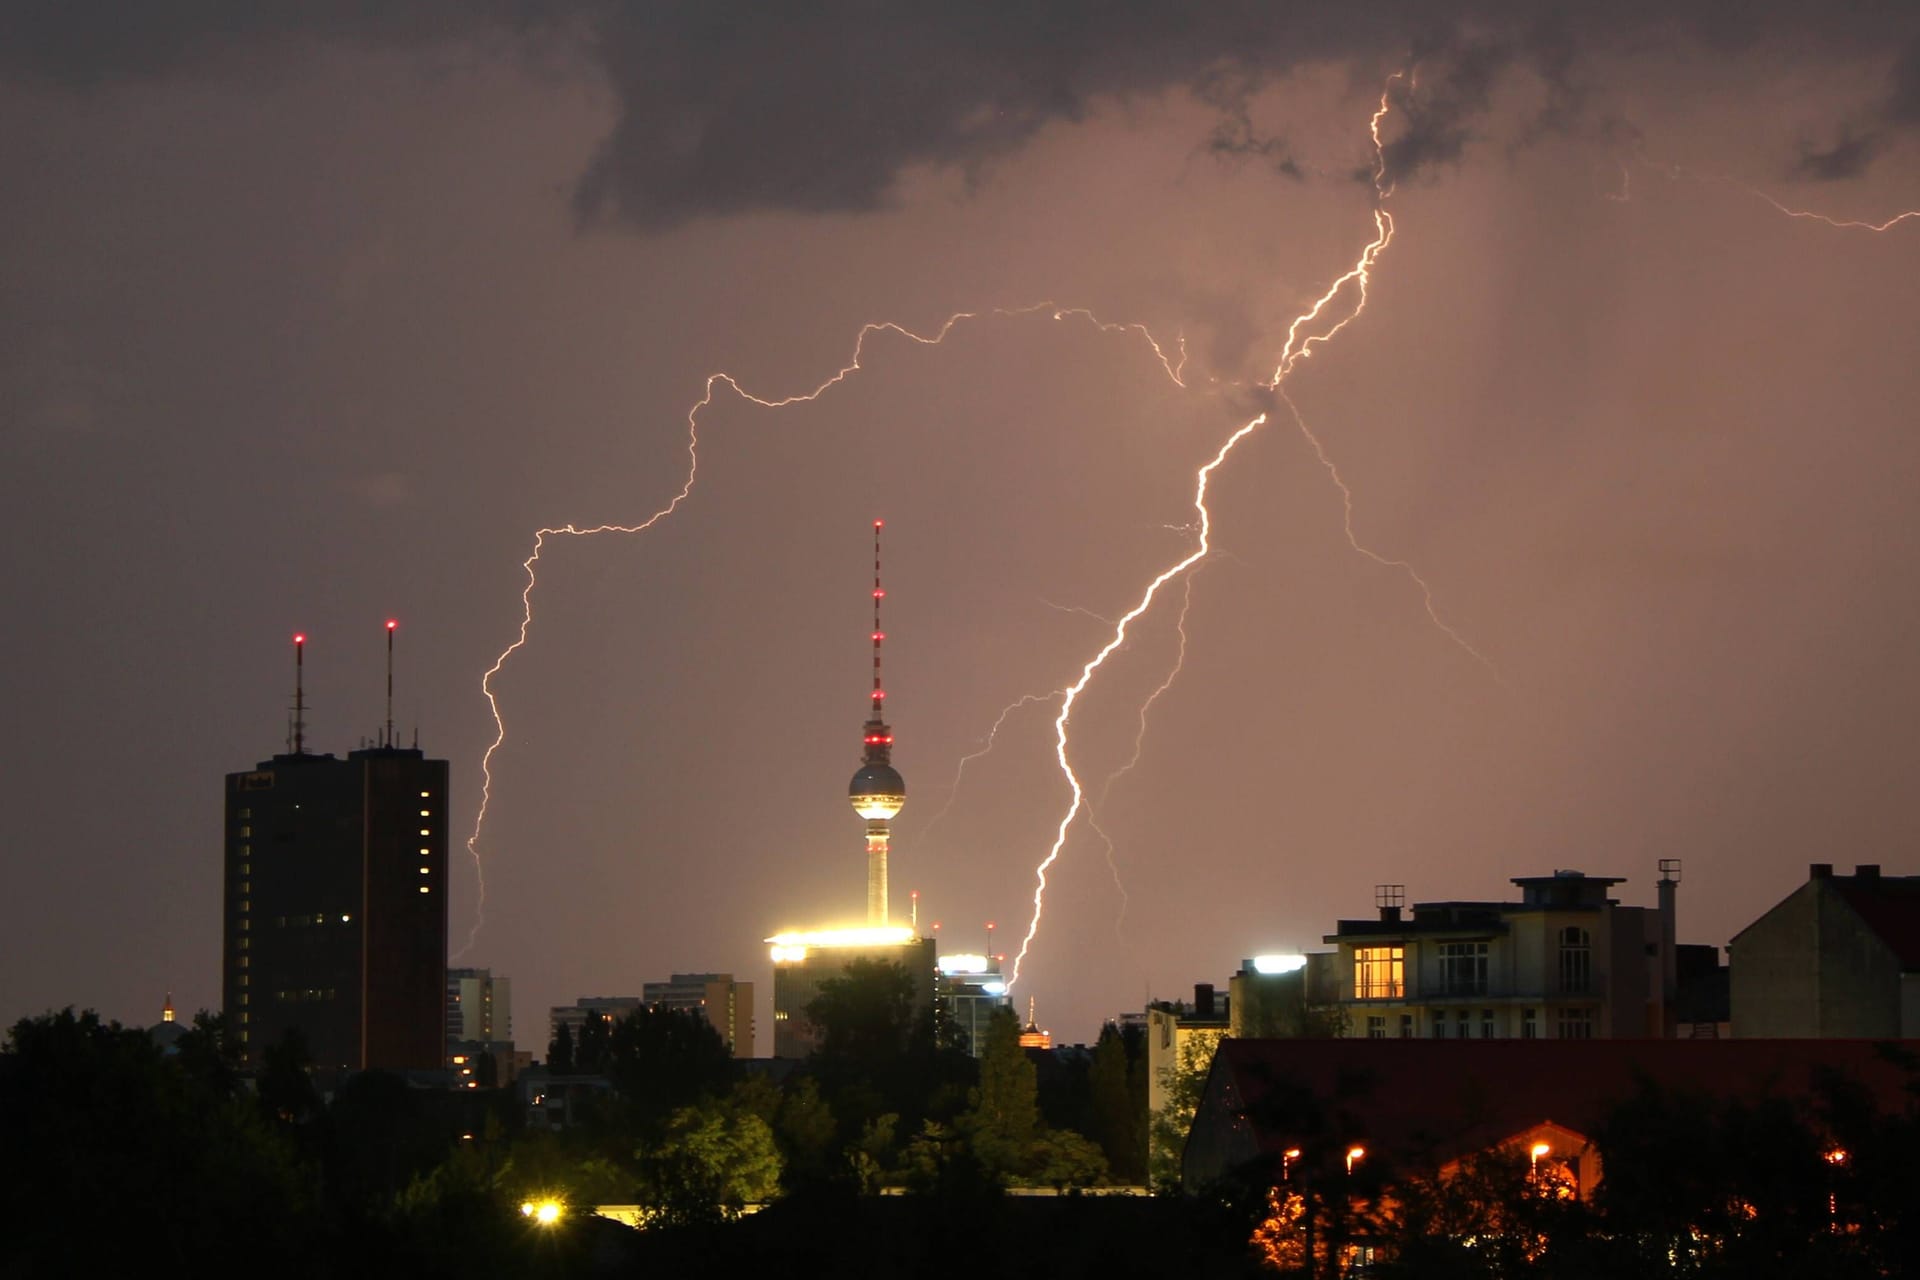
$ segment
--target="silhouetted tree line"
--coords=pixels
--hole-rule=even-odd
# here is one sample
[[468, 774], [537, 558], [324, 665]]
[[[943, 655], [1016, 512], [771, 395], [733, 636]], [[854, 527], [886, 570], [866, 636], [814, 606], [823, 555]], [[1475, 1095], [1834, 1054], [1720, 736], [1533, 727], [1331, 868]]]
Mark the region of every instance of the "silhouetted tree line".
[[900, 966], [855, 963], [808, 1011], [822, 1035], [821, 1050], [780, 1083], [743, 1071], [714, 1030], [696, 1014], [644, 1007], [618, 1022], [596, 1017], [552, 1047], [553, 1070], [601, 1077], [608, 1087], [577, 1090], [565, 1129], [532, 1126], [511, 1092], [423, 1090], [388, 1072], [359, 1072], [323, 1098], [297, 1035], [266, 1047], [254, 1077], [239, 1074], [220, 1018], [201, 1014], [167, 1055], [145, 1033], [70, 1010], [16, 1023], [0, 1053], [0, 1116], [6, 1184], [0, 1207], [0, 1275], [70, 1274], [135, 1266], [164, 1273], [238, 1274], [270, 1267], [282, 1274], [558, 1275], [622, 1269], [632, 1235], [575, 1214], [544, 1227], [519, 1211], [530, 1200], [646, 1205], [656, 1226], [706, 1232], [765, 1202], [844, 1206], [885, 1187], [977, 1214], [1011, 1184], [1072, 1188], [1141, 1175], [1145, 1157], [1145, 1046], [1110, 1029], [1088, 1061], [1068, 1067], [1020, 1048], [1013, 1014], [995, 1019], [979, 1062], [915, 1002], [912, 979]]

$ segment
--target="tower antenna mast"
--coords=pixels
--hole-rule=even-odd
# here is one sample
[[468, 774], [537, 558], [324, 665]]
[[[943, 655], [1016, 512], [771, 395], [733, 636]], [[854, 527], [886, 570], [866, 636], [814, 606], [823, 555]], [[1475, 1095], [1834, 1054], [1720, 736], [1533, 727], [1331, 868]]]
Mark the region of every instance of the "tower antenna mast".
[[881, 603], [885, 595], [881, 577], [880, 539], [884, 521], [874, 520], [874, 550], [873, 625], [871, 636], [873, 651], [873, 678], [869, 717], [864, 726], [864, 762], [853, 778], [848, 791], [853, 808], [866, 821], [868, 926], [881, 927], [888, 925], [888, 852], [891, 820], [905, 804], [904, 782], [891, 764], [892, 731], [885, 721], [881, 663], [884, 634], [881, 624]]
[[292, 752], [296, 755], [304, 755], [304, 729], [303, 659], [306, 637], [304, 633], [296, 633], [293, 637], [295, 652], [296, 684], [292, 731]]
[[394, 635], [399, 624], [396, 619], [388, 619], [386, 623], [387, 662], [386, 677], [386, 712], [385, 735], [382, 745], [390, 748], [396, 746], [393, 727], [393, 687]]

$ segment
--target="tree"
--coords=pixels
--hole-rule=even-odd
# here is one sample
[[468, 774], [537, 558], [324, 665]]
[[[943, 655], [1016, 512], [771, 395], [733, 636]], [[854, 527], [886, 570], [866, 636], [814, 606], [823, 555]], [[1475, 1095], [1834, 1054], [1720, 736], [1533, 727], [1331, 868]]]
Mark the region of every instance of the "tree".
[[297, 1126], [306, 1124], [322, 1112], [322, 1098], [310, 1079], [311, 1055], [305, 1038], [297, 1028], [288, 1027], [277, 1041], [265, 1048], [262, 1055], [262, 1070], [256, 1084], [259, 1100], [266, 1113], [284, 1123]]
[[1185, 1142], [1204, 1089], [1215, 1051], [1225, 1032], [1216, 1030], [1191, 1030], [1178, 1035], [1176, 1062], [1161, 1069], [1161, 1084], [1164, 1091], [1164, 1105], [1151, 1118], [1149, 1128], [1150, 1148], [1149, 1171], [1156, 1189], [1178, 1189], [1181, 1179], [1181, 1160]]
[[1099, 1185], [1109, 1177], [1109, 1164], [1099, 1146], [1078, 1133], [1068, 1129], [1046, 1129], [1037, 1135], [1030, 1148], [1029, 1170], [1031, 1178], [1035, 1183], [1062, 1191]]
[[1144, 1071], [1135, 1071], [1126, 1040], [1111, 1022], [1104, 1027], [1095, 1048], [1089, 1072], [1089, 1085], [1092, 1135], [1099, 1144], [1116, 1180], [1130, 1184], [1144, 1182], [1146, 1154], [1146, 1119], [1144, 1098], [1135, 1098], [1134, 1077], [1144, 1080]]
[[574, 1040], [569, 1024], [562, 1022], [548, 1049], [548, 1067], [551, 1073], [557, 1075], [573, 1074], [575, 1058]]
[[700, 1098], [725, 1092], [735, 1068], [727, 1047], [717, 1031], [696, 1011], [643, 1006], [614, 1026], [608, 1034], [601, 1067], [616, 1091], [631, 1104], [641, 1124], [653, 1124]]
[[907, 1053], [915, 1025], [914, 1006], [916, 986], [913, 976], [898, 962], [858, 958], [847, 963], [843, 976], [822, 981], [818, 996], [806, 1006], [806, 1016], [820, 1034], [819, 1056], [833, 1064], [852, 1066], [870, 1077], [879, 1074]]
[[674, 1112], [660, 1141], [638, 1152], [646, 1200], [657, 1210], [661, 1225], [680, 1225], [724, 1220], [738, 1215], [745, 1205], [770, 1199], [779, 1189], [781, 1158], [771, 1129], [757, 1114], [732, 1102], [710, 1099]]
[[980, 1063], [980, 1084], [970, 1095], [970, 1108], [961, 1118], [960, 1127], [970, 1143], [974, 1157], [990, 1175], [1003, 1180], [1024, 1178], [1030, 1166], [1038, 1119], [1036, 1069], [1019, 1044], [1020, 1025], [1012, 1010], [1003, 1008], [994, 1012], [984, 1035], [985, 1044]]
[[605, 1070], [611, 1043], [611, 1020], [606, 1015], [594, 1010], [587, 1010], [573, 1051], [574, 1071], [583, 1074], [599, 1073]]

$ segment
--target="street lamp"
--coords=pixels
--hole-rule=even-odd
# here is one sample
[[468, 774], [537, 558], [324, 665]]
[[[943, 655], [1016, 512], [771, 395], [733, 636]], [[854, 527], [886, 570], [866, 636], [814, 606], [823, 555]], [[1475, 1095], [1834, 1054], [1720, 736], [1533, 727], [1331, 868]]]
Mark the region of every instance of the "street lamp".
[[520, 1207], [521, 1214], [539, 1225], [549, 1227], [555, 1225], [562, 1215], [562, 1205], [557, 1199], [547, 1198], [539, 1201], [524, 1202]]
[[1285, 1150], [1282, 1154], [1282, 1181], [1290, 1181], [1290, 1169], [1291, 1163], [1299, 1159], [1302, 1153], [1301, 1149], [1296, 1147]]
[[1364, 1159], [1367, 1154], [1366, 1149], [1362, 1146], [1356, 1145], [1349, 1148], [1346, 1154], [1346, 1172], [1350, 1176], [1357, 1161]]

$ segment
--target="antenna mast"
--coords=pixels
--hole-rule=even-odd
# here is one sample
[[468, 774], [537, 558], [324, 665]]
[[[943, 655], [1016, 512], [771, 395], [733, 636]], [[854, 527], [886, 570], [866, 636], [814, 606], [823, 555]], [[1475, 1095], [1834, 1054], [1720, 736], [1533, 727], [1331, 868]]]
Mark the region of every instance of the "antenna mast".
[[397, 620], [389, 619], [386, 624], [387, 658], [386, 683], [386, 717], [385, 734], [382, 745], [391, 748], [395, 746], [393, 723], [393, 684], [394, 634], [399, 624]]
[[303, 660], [306, 637], [304, 633], [297, 633], [292, 637], [295, 648], [296, 686], [292, 730], [292, 752], [296, 755], [304, 755], [304, 729]]

